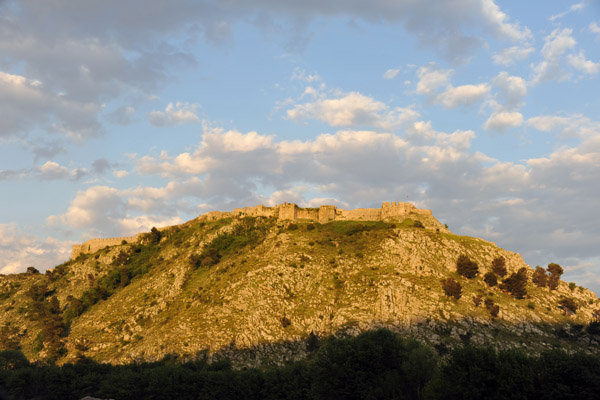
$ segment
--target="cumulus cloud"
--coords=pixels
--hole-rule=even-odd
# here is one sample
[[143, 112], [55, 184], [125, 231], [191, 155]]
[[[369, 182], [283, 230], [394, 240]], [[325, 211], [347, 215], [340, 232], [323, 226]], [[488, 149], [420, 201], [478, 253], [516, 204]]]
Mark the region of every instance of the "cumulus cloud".
[[198, 104], [193, 104], [178, 102], [174, 103], [176, 104], [170, 103], [166, 106], [165, 111], [153, 111], [149, 113], [149, 119], [151, 124], [158, 127], [194, 123], [200, 122], [200, 118], [197, 116], [196, 111], [199, 106]]
[[490, 85], [483, 83], [482, 84], [472, 85], [464, 85], [456, 87], [448, 87], [445, 91], [438, 95], [436, 100], [446, 108], [452, 109], [461, 106], [466, 106], [474, 104], [482, 100], [490, 91]]
[[52, 161], [48, 161], [43, 165], [39, 169], [40, 179], [47, 180], [63, 179], [69, 176], [69, 171], [67, 167], [62, 166], [57, 163]]
[[527, 86], [526, 82], [523, 78], [516, 76], [512, 76], [505, 72], [501, 72], [491, 81], [499, 90], [499, 94], [502, 100], [503, 107], [506, 109], [513, 109], [516, 107], [520, 106], [527, 93]]
[[589, 118], [581, 114], [572, 114], [570, 115], [541, 115], [529, 118], [527, 122], [528, 125], [540, 131], [553, 133], [555, 132], [565, 137], [571, 137], [585, 139], [597, 135], [600, 130], [600, 122], [592, 120]]
[[522, 61], [529, 57], [530, 54], [534, 52], [534, 48], [530, 46], [512, 46], [502, 50], [498, 52], [493, 55], [493, 59], [494, 63], [501, 65], [508, 66], [514, 65], [517, 61]]
[[409, 108], [396, 107], [392, 109], [384, 103], [357, 92], [353, 92], [346, 94], [333, 93], [335, 97], [331, 98], [324, 94], [317, 94], [317, 100], [301, 104], [297, 104], [286, 111], [287, 118], [297, 121], [310, 120], [316, 120], [324, 122], [333, 127], [350, 127], [375, 126], [385, 129], [394, 129], [412, 122], [420, 116], [417, 112]]
[[568, 57], [568, 62], [575, 68], [586, 74], [590, 75], [594, 75], [600, 73], [600, 62], [594, 62], [586, 59], [586, 58], [581, 50], [577, 55], [570, 54]]
[[597, 34], [600, 34], [600, 24], [599, 26], [596, 22], [592, 22], [591, 24], [590, 22], [589, 29], [590, 31]]
[[73, 242], [67, 241], [61, 241], [51, 238], [40, 239], [20, 229], [13, 223], [7, 224], [0, 224], [0, 273], [5, 274], [26, 272], [27, 267], [32, 266], [42, 271], [59, 264], [69, 259]]
[[523, 115], [518, 112], [495, 112], [488, 118], [484, 125], [484, 129], [489, 130], [504, 131], [508, 129], [520, 126], [523, 122]]
[[572, 36], [572, 29], [566, 28], [561, 29], [557, 28], [552, 33], [545, 37], [545, 42], [541, 52], [544, 60], [533, 67], [534, 76], [532, 81], [535, 85], [550, 80], [565, 80], [568, 76], [561, 67], [561, 58], [565, 52], [575, 47], [577, 43]]
[[417, 73], [419, 79], [416, 89], [417, 93], [428, 97], [430, 102], [443, 105], [445, 108], [452, 109], [461, 106], [467, 106], [475, 104], [485, 98], [489, 93], [491, 88], [487, 83], [463, 85], [455, 87], [449, 83], [452, 70], [441, 70], [434, 62], [427, 65], [420, 67]]

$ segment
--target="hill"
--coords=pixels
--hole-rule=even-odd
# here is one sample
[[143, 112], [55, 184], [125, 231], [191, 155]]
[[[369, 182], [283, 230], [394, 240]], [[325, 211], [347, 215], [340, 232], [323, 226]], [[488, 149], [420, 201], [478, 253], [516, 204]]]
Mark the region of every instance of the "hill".
[[[0, 276], [0, 341], [5, 348], [21, 348], [28, 358], [68, 362], [83, 357], [118, 364], [161, 359], [169, 353], [186, 359], [213, 358], [225, 355], [242, 365], [262, 365], [305, 357], [316, 337], [357, 333], [382, 326], [432, 345], [441, 353], [463, 343], [490, 345], [500, 349], [521, 347], [535, 353], [550, 349], [598, 351], [598, 300], [594, 292], [560, 280], [560, 271], [553, 267], [543, 273], [527, 266], [519, 255], [482, 239], [455, 235], [424, 210], [398, 203], [396, 212], [384, 214], [385, 205], [378, 212], [353, 214], [333, 208], [301, 209], [293, 205], [240, 209], [230, 213], [209, 213], [177, 226], [165, 227], [89, 253], [80, 245], [75, 258], [43, 274], [30, 273]], [[327, 220], [320, 223], [322, 209], [327, 212]]]

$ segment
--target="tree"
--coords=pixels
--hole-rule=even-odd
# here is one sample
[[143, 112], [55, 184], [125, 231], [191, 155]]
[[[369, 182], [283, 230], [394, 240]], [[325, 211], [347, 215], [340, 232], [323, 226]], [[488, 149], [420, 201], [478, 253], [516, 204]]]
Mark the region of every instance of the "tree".
[[491, 287], [493, 287], [497, 285], [497, 275], [492, 272], [487, 272], [484, 276], [484, 281]]
[[548, 281], [548, 277], [545, 270], [541, 267], [537, 265], [534, 273], [532, 277], [532, 282], [535, 284], [540, 287], [544, 287], [547, 285]]
[[500, 284], [500, 288], [514, 296], [516, 299], [520, 299], [524, 298], [527, 293], [526, 289], [527, 277], [527, 269], [523, 266], [517, 273], [513, 273]]
[[494, 272], [497, 276], [502, 277], [506, 276], [507, 272], [505, 258], [502, 256], [500, 256], [495, 258], [492, 262], [492, 272]]
[[457, 301], [462, 295], [462, 287], [459, 282], [458, 282], [452, 278], [447, 278], [446, 280], [442, 280], [442, 286], [445, 293], [447, 297], [454, 297]]
[[162, 235], [160, 231], [155, 227], [153, 227], [150, 232], [151, 236], [150, 237], [151, 243], [158, 244], [160, 241], [162, 237]]
[[29, 274], [40, 274], [39, 270], [32, 266], [28, 266], [26, 272]]
[[549, 275], [548, 282], [548, 286], [550, 290], [554, 290], [558, 288], [560, 277], [563, 273], [564, 272], [563, 268], [559, 265], [555, 263], [551, 263], [547, 265], [547, 270], [550, 276]]
[[469, 279], [473, 278], [477, 275], [479, 271], [477, 263], [473, 261], [466, 255], [462, 254], [458, 258], [456, 263], [457, 271], [460, 275], [464, 276]]

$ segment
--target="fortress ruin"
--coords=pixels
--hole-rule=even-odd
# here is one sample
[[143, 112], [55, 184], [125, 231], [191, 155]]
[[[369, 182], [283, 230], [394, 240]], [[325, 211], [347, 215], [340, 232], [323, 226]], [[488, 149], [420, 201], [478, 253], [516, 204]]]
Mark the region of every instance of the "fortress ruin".
[[[254, 207], [235, 208], [232, 212], [213, 211], [200, 216], [199, 220], [215, 220], [225, 218], [261, 217], [276, 218], [281, 221], [308, 222], [312, 221], [322, 223], [334, 221], [393, 221], [402, 220], [412, 215], [432, 216], [431, 210], [419, 209], [410, 203], [400, 202], [383, 202], [381, 208], [361, 208], [350, 210], [344, 210], [332, 205], [323, 205], [317, 208], [303, 208], [293, 203], [285, 203], [271, 207], [261, 205]], [[118, 245], [125, 241], [129, 243], [134, 243], [139, 241], [144, 233], [140, 233], [134, 236], [96, 239], [91, 239], [79, 245], [73, 245], [71, 259], [73, 260], [81, 254], [93, 253], [108, 246]]]
[[280, 221], [312, 221], [322, 223], [334, 221], [381, 221], [402, 220], [412, 214], [429, 216], [433, 215], [430, 210], [416, 208], [413, 204], [402, 202], [383, 202], [381, 208], [361, 208], [350, 210], [344, 210], [332, 205], [323, 205], [317, 208], [302, 208], [293, 203], [286, 203], [271, 207], [267, 207], [260, 205], [255, 207], [235, 208], [232, 213], [222, 212], [212, 212], [202, 215], [201, 218], [212, 219], [218, 219], [226, 217], [243, 217], [247, 216], [256, 217], [271, 217], [276, 218]]

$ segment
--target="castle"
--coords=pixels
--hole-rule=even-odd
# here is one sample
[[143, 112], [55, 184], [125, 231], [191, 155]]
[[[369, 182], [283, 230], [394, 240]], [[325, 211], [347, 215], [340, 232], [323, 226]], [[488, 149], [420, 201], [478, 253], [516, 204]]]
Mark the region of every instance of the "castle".
[[[215, 220], [225, 218], [261, 217], [276, 218], [280, 221], [312, 221], [322, 223], [334, 221], [383, 221], [402, 220], [412, 214], [428, 216], [432, 215], [430, 210], [416, 208], [413, 204], [402, 202], [383, 202], [381, 208], [361, 208], [350, 210], [340, 209], [332, 205], [323, 205], [317, 208], [302, 208], [292, 203], [285, 203], [271, 207], [261, 205], [254, 207], [236, 208], [231, 212], [212, 211], [202, 215], [198, 219], [205, 220]], [[93, 253], [108, 246], [118, 245], [125, 241], [131, 244], [140, 240], [142, 233], [130, 237], [124, 237], [97, 239], [91, 239], [79, 245], [73, 245], [71, 259], [75, 259], [81, 254]]]

